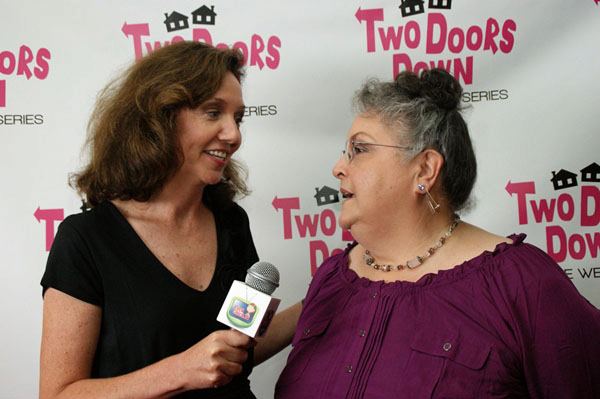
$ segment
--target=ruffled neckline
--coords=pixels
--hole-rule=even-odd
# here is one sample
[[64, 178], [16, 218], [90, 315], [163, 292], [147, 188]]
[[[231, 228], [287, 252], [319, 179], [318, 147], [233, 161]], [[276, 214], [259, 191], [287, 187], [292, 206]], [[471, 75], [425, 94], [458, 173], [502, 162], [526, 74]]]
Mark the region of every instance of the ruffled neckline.
[[512, 234], [506, 237], [514, 241], [511, 243], [502, 242], [496, 245], [493, 251], [486, 250], [480, 254], [449, 269], [441, 270], [434, 273], [428, 273], [424, 275], [418, 280], [414, 282], [408, 281], [400, 281], [386, 282], [382, 280], [375, 281], [358, 275], [355, 271], [349, 268], [348, 256], [350, 251], [357, 245], [356, 241], [349, 244], [340, 256], [339, 261], [340, 268], [343, 280], [356, 288], [372, 288], [376, 287], [383, 290], [391, 289], [395, 291], [400, 290], [418, 290], [452, 282], [463, 278], [491, 263], [491, 259], [514, 248], [519, 247], [526, 238], [526, 234], [522, 233], [518, 234]]

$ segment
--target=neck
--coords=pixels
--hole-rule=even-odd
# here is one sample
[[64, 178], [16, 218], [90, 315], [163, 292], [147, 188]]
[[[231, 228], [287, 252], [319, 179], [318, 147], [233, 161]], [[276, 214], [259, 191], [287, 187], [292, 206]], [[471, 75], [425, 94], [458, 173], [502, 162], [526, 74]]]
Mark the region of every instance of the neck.
[[426, 208], [425, 211], [412, 213], [403, 217], [378, 219], [379, 223], [353, 226], [351, 231], [354, 237], [364, 249], [369, 250], [370, 254], [380, 263], [398, 264], [422, 255], [441, 237], [447, 232], [454, 219], [454, 215], [448, 211], [443, 211], [433, 214]]
[[147, 220], [152, 220], [175, 225], [185, 225], [189, 222], [197, 221], [199, 216], [204, 215], [208, 210], [202, 201], [202, 198], [204, 186], [198, 186], [190, 185], [188, 181], [174, 177], [168, 181], [160, 191], [156, 193], [146, 202], [141, 202], [132, 200], [126, 201], [117, 200], [113, 201], [118, 208], [122, 210], [127, 218], [133, 218]]

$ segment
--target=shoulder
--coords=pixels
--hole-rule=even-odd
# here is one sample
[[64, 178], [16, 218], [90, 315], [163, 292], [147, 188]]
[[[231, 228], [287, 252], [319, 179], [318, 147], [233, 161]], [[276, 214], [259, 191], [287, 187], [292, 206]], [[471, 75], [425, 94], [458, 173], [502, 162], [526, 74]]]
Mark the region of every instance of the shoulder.
[[552, 316], [562, 320], [567, 320], [576, 314], [591, 312], [598, 316], [598, 312], [577, 289], [573, 283], [559, 265], [547, 254], [535, 245], [524, 242], [525, 234], [509, 236], [513, 239], [513, 244], [500, 244], [494, 252], [488, 254], [488, 262], [482, 270], [488, 289], [498, 290], [500, 295], [510, 304], [512, 310], [520, 313], [529, 320]]
[[[575, 304], [591, 305], [584, 296], [580, 294], [577, 288], [562, 268], [543, 250], [532, 244], [521, 242], [520, 245], [515, 246], [514, 250], [508, 255], [510, 260], [507, 264], [506, 270], [514, 275], [518, 273], [531, 282], [528, 286], [531, 290], [533, 295], [537, 295], [538, 305], [545, 309], [544, 312], [551, 308], [557, 309], [561, 307], [576, 306]], [[525, 234], [515, 236], [517, 240], [524, 240]]]
[[330, 297], [332, 291], [338, 290], [343, 283], [342, 278], [342, 274], [344, 265], [347, 264], [347, 254], [350, 248], [333, 255], [324, 260], [322, 264], [317, 269], [312, 279], [306, 299], [306, 302], [311, 301], [316, 295]]
[[470, 269], [468, 284], [470, 295], [481, 299], [474, 306], [486, 319], [495, 313], [490, 310], [496, 309], [503, 320], [510, 320], [512, 330], [517, 334], [535, 339], [544, 334], [558, 334], [557, 330], [570, 331], [584, 325], [596, 331], [600, 331], [600, 312], [579, 291], [559, 265], [547, 254], [535, 245], [525, 242], [526, 234], [514, 234], [510, 236], [511, 243], [502, 242], [492, 251], [488, 251], [466, 264]]
[[77, 252], [91, 257], [91, 253], [102, 243], [122, 236], [119, 226], [119, 220], [117, 216], [118, 212], [111, 203], [103, 203], [89, 210], [67, 216], [59, 225], [57, 231], [50, 254], [51, 257], [64, 251], [71, 253]]
[[514, 234], [509, 237], [513, 243], [502, 243], [497, 246], [494, 252], [496, 255], [495, 260], [498, 265], [498, 271], [505, 275], [514, 275], [526, 280], [532, 280], [537, 282], [554, 280], [572, 285], [566, 274], [560, 267], [548, 254], [538, 247], [532, 244], [525, 242], [526, 234]]
[[82, 234], [90, 233], [97, 230], [100, 226], [105, 225], [111, 220], [110, 216], [111, 210], [110, 208], [112, 205], [108, 203], [103, 203], [89, 210], [67, 216], [59, 225], [59, 230], [76, 231]]
[[458, 264], [464, 260], [476, 258], [480, 255], [490, 252], [495, 252], [498, 247], [505, 244], [512, 244], [513, 240], [509, 237], [505, 237], [492, 233], [472, 224], [465, 222], [461, 222], [460, 227], [454, 232], [453, 236], [448, 245], [449, 248], [456, 246], [453, 252], [449, 257], [452, 258], [450, 263]]
[[239, 204], [233, 203], [231, 205], [221, 209], [211, 209], [214, 215], [217, 226], [218, 238], [220, 241], [220, 245], [227, 257], [227, 262], [237, 265], [244, 271], [258, 260], [258, 256], [253, 239], [248, 216], [245, 210]]
[[103, 252], [110, 243], [121, 242], [126, 238], [126, 221], [119, 221], [118, 212], [111, 204], [104, 203], [87, 211], [67, 216], [58, 226], [51, 250], [49, 259], [63, 253], [68, 253], [72, 255], [77, 254], [91, 259], [99, 251]]
[[213, 209], [212, 211], [215, 218], [215, 222], [221, 230], [227, 234], [237, 236], [241, 235], [245, 237], [251, 235], [250, 223], [248, 214], [241, 206], [236, 203], [232, 203], [231, 205], [221, 209]]
[[236, 203], [232, 203], [230, 207], [229, 207], [225, 210], [226, 214], [234, 218], [239, 219], [248, 220], [248, 215], [244, 208], [238, 204]]
[[247, 212], [238, 203], [232, 203], [224, 208], [219, 208], [211, 209], [218, 223], [233, 227], [241, 225], [249, 225], [249, 218]]
[[330, 278], [335, 274], [340, 271], [341, 267], [345, 264], [347, 264], [347, 261], [349, 249], [342, 251], [330, 256], [324, 260], [322, 264], [318, 267], [313, 278], [313, 281], [319, 281], [326, 280]]
[[569, 280], [558, 264], [542, 250], [534, 245], [526, 242], [526, 234], [513, 234], [507, 237], [494, 234], [464, 222], [464, 228], [458, 232], [455, 242], [461, 242], [461, 248], [456, 252], [460, 253], [459, 257], [470, 259], [469, 263], [477, 267], [482, 266], [490, 272], [488, 276], [501, 279], [508, 282], [519, 282], [528, 284], [537, 283], [542, 279], [557, 279], [561, 281]]

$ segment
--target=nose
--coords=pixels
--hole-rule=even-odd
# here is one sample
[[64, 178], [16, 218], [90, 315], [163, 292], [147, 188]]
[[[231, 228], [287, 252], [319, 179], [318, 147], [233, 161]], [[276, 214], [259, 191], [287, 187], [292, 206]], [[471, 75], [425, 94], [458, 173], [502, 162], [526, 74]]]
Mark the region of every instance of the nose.
[[232, 148], [237, 149], [241, 143], [241, 134], [239, 126], [235, 116], [231, 115], [233, 116], [227, 118], [223, 123], [223, 125], [218, 135], [218, 139], [229, 144]]
[[346, 168], [348, 164], [346, 160], [344, 155], [342, 155], [335, 164], [332, 170], [332, 173], [335, 178], [341, 179], [346, 176]]

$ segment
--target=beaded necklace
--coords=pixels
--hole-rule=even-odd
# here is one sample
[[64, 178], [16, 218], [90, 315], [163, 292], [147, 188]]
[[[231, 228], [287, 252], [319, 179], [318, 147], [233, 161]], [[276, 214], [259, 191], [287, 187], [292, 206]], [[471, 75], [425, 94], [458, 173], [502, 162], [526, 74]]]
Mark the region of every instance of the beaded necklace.
[[364, 251], [363, 259], [366, 265], [380, 271], [387, 272], [395, 270], [414, 269], [420, 266], [425, 260], [431, 256], [440, 248], [444, 245], [447, 240], [452, 234], [454, 230], [460, 221], [459, 215], [455, 215], [454, 219], [449, 228], [442, 237], [440, 237], [434, 245], [428, 249], [426, 253], [422, 256], [418, 256], [408, 261], [404, 264], [393, 265], [391, 264], [378, 264], [374, 258], [370, 253], [368, 249]]

